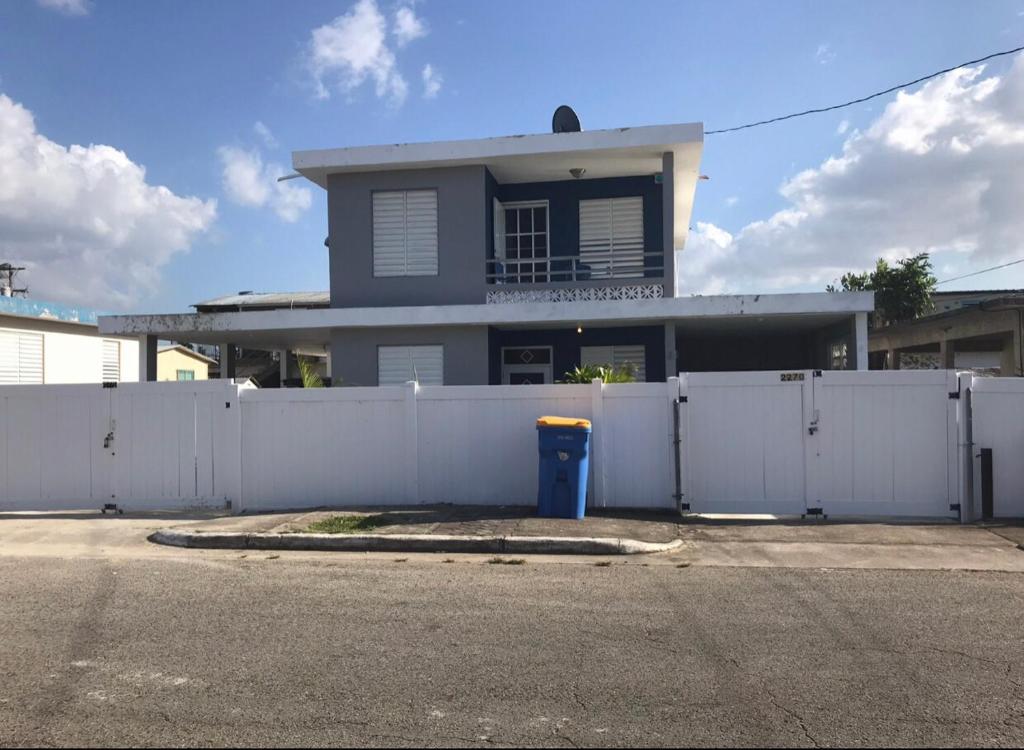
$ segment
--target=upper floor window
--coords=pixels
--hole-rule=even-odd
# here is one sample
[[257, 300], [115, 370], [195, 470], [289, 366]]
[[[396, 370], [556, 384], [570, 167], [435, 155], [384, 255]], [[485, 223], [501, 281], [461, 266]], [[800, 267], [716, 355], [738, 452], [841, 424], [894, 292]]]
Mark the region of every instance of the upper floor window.
[[438, 275], [438, 241], [437, 190], [382, 191], [374, 192], [372, 201], [373, 219], [373, 276], [380, 277], [433, 276]]
[[639, 197], [581, 200], [579, 204], [580, 238], [580, 261], [589, 267], [592, 278], [643, 278], [645, 269], [644, 254], [643, 198]]
[[549, 234], [548, 205], [546, 201], [541, 202], [511, 203], [501, 204], [503, 223], [503, 247], [496, 247], [496, 257], [503, 262], [505, 272], [521, 283], [535, 283], [548, 281], [548, 242]]

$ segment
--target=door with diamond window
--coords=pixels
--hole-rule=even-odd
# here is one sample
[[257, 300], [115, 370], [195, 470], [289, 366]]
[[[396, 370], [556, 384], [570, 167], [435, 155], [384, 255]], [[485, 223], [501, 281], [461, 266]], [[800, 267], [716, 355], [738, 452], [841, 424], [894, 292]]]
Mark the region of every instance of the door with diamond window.
[[514, 385], [549, 384], [553, 382], [552, 357], [552, 347], [504, 347], [502, 351], [502, 384]]

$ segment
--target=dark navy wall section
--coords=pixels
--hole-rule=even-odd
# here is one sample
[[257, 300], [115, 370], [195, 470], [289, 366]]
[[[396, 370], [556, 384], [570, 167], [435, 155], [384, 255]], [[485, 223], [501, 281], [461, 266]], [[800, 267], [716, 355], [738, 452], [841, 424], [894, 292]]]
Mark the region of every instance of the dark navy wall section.
[[[548, 200], [550, 231], [549, 246], [551, 256], [573, 256], [579, 254], [579, 200], [642, 196], [644, 204], [644, 236], [646, 252], [663, 252], [662, 185], [655, 182], [655, 177], [650, 175], [637, 177], [621, 177], [512, 184], [494, 184], [494, 197], [503, 202]], [[647, 265], [658, 266], [664, 265], [656, 258], [650, 258]], [[493, 219], [489, 216], [488, 225], [493, 227]], [[493, 239], [489, 244], [493, 256]], [[488, 205], [493, 204], [489, 194]], [[493, 228], [489, 235], [493, 238]]]
[[581, 334], [571, 329], [500, 330], [492, 327], [488, 334], [490, 384], [500, 384], [502, 371], [501, 348], [513, 346], [553, 346], [553, 376], [556, 381], [562, 380], [565, 372], [570, 371], [580, 364], [581, 346], [644, 345], [646, 373], [648, 382], [657, 382], [666, 380], [665, 367], [664, 326], [644, 326], [640, 327], [584, 328]]

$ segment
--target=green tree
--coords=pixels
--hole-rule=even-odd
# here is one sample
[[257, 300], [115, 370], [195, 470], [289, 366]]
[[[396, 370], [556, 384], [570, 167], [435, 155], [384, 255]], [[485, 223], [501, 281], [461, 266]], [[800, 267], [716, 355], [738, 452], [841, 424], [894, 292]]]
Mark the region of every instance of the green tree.
[[893, 266], [883, 259], [879, 259], [874, 270], [869, 272], [844, 274], [840, 280], [840, 288], [830, 284], [826, 287], [828, 292], [847, 291], [873, 291], [875, 295], [875, 308], [874, 323], [875, 327], [912, 320], [930, 312], [933, 307], [931, 296], [935, 289], [936, 283], [928, 253], [923, 253], [912, 257], [901, 259]]

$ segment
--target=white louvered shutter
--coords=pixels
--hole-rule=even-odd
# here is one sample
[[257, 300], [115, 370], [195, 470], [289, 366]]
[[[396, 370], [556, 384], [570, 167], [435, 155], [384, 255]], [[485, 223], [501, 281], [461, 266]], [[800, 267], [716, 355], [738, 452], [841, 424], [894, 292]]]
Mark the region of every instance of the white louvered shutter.
[[0, 384], [40, 384], [44, 383], [43, 370], [43, 334], [27, 333], [16, 331], [0, 331]]
[[373, 192], [373, 268], [375, 277], [433, 276], [438, 274], [438, 249], [437, 194], [435, 190]]
[[378, 386], [399, 385], [415, 379], [422, 385], [443, 385], [443, 347], [439, 345], [428, 345], [424, 346], [378, 346]]
[[644, 273], [643, 197], [628, 197], [624, 198], [581, 200], [579, 206], [580, 228], [580, 250], [581, 262], [589, 266], [594, 278], [642, 278]]
[[116, 382], [120, 381], [120, 342], [109, 340], [102, 340], [102, 382]]
[[637, 382], [646, 382], [645, 345], [618, 345], [614, 346], [581, 347], [581, 365], [606, 366], [611, 365], [616, 369], [631, 368]]

